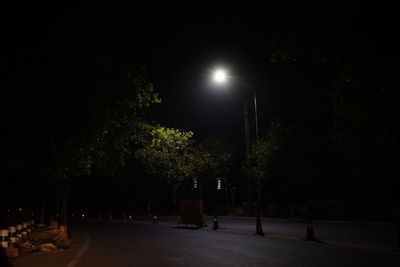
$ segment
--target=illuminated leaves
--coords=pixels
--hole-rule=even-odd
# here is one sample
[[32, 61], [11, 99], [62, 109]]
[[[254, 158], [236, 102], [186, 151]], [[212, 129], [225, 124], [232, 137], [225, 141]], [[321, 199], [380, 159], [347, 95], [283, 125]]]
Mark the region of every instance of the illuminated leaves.
[[261, 138], [253, 145], [250, 156], [250, 159], [246, 166], [244, 166], [245, 171], [248, 173], [258, 187], [273, 176], [278, 166], [278, 161], [280, 152], [284, 143], [286, 133], [282, 127], [281, 123], [277, 122], [272, 122], [271, 126]]
[[142, 138], [142, 148], [136, 151], [136, 155], [144, 164], [148, 173], [161, 175], [167, 178], [169, 183], [174, 184], [179, 184], [193, 174], [192, 158], [190, 154], [190, 147], [192, 143], [191, 139], [194, 133], [181, 131], [177, 129], [160, 126], [155, 126], [153, 127], [147, 126], [145, 134], [146, 138]]

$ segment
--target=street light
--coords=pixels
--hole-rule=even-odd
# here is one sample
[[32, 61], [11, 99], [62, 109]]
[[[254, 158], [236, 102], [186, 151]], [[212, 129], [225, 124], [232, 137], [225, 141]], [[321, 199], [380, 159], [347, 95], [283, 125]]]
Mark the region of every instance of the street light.
[[220, 69], [218, 69], [218, 71], [217, 69], [213, 75], [214, 81], [219, 84], [225, 83], [226, 81], [226, 72], [224, 70]]
[[[249, 159], [250, 149], [250, 137], [249, 130], [248, 113], [248, 109], [246, 100], [244, 100], [244, 116], [245, 128], [246, 150], [246, 155], [247, 159]], [[218, 69], [214, 71], [213, 75], [213, 79], [216, 84], [221, 85], [226, 83], [227, 81], [227, 77], [228, 77], [226, 73], [227, 72], [222, 69]], [[257, 89], [253, 88], [253, 94], [255, 123], [256, 141], [258, 142], [259, 138], [258, 123], [257, 100], [256, 95], [256, 90]], [[252, 202], [252, 193], [250, 177], [248, 177], [248, 192], [249, 202]]]
[[[227, 80], [228, 80], [228, 76], [225, 70], [223, 69], [216, 69], [213, 73], [213, 79], [215, 83], [219, 85], [226, 84]], [[253, 98], [254, 104], [255, 122], [256, 139], [258, 142], [258, 119], [257, 104], [256, 91], [254, 87], [253, 89]]]

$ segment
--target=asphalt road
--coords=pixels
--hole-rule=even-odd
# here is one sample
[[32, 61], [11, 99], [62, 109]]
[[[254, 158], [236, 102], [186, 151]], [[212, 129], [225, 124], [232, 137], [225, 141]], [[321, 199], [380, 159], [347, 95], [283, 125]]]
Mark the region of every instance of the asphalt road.
[[[395, 223], [352, 222], [315, 221], [313, 224], [316, 237], [321, 240], [333, 244], [338, 244], [352, 246], [378, 248], [390, 250], [396, 248], [397, 244], [396, 236], [397, 230]], [[304, 239], [306, 235], [306, 224], [301, 220], [289, 221], [285, 219], [279, 219], [263, 218], [263, 229], [266, 234], [277, 236], [299, 239]], [[255, 233], [255, 218], [235, 217], [227, 217], [223, 216], [218, 218], [219, 224], [221, 228], [228, 230], [246, 233]], [[161, 223], [166, 223], [174, 226], [179, 219], [179, 217], [161, 217]], [[205, 217], [205, 222], [210, 225], [214, 222], [212, 217]], [[144, 216], [141, 220], [147, 220]]]
[[147, 221], [132, 223], [119, 222], [86, 222], [78, 224], [74, 230], [76, 241], [71, 249], [58, 252], [23, 257], [14, 261], [15, 267], [33, 266], [38, 267], [56, 266], [75, 267], [102, 267], [137, 266], [141, 267], [154, 266], [247, 266], [352, 266], [400, 266], [400, 254], [387, 250], [359, 248], [282, 238], [262, 237], [241, 231], [213, 231], [210, 224], [207, 228], [197, 229], [178, 228], [166, 222], [154, 225]]

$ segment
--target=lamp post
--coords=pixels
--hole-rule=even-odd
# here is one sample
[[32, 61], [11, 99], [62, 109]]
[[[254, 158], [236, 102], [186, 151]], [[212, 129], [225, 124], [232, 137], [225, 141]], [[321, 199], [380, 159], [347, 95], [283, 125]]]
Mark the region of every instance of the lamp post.
[[[249, 127], [248, 112], [248, 108], [246, 100], [244, 100], [244, 105], [243, 103], [244, 111], [245, 134], [246, 150], [246, 160], [249, 160], [250, 150], [250, 134]], [[226, 73], [223, 69], [219, 69], [213, 72], [213, 79], [216, 84], [220, 84], [221, 85], [226, 83], [228, 78], [227, 74]], [[256, 90], [254, 87], [253, 91], [254, 111], [255, 123], [256, 141], [258, 142], [259, 138], [258, 123], [257, 100], [256, 95]], [[250, 177], [248, 175], [248, 203], [252, 203], [253, 199], [252, 195], [253, 197], [252, 185]]]

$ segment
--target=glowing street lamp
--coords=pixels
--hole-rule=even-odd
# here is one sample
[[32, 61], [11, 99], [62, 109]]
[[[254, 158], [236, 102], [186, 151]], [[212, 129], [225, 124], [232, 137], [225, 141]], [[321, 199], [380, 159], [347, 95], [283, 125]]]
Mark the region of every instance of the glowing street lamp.
[[[222, 69], [216, 69], [218, 70], [214, 71], [213, 76], [214, 82], [218, 84], [223, 84], [227, 82], [227, 78], [226, 71], [225, 71]], [[254, 107], [255, 117], [256, 139], [258, 142], [258, 122], [257, 109], [257, 105], [256, 92], [254, 88], [253, 93]], [[247, 109], [246, 106], [245, 109]], [[245, 112], [246, 114], [246, 111]]]
[[[250, 148], [250, 137], [249, 130], [248, 113], [248, 109], [246, 100], [244, 100], [244, 119], [245, 123], [246, 145], [246, 155], [247, 159], [249, 158]], [[226, 83], [228, 78], [225, 71], [222, 69], [218, 69], [214, 71], [213, 75], [213, 79], [215, 83], [220, 85]], [[258, 129], [257, 102], [256, 95], [256, 91], [254, 87], [253, 94], [254, 107], [255, 119], [255, 123], [256, 141], [258, 142], [259, 138]], [[248, 177], [249, 197], [249, 202], [253, 201], [252, 200], [252, 194], [250, 177]]]
[[219, 84], [225, 83], [227, 79], [226, 72], [223, 70], [219, 70], [215, 71], [215, 72], [213, 76], [215, 82]]

